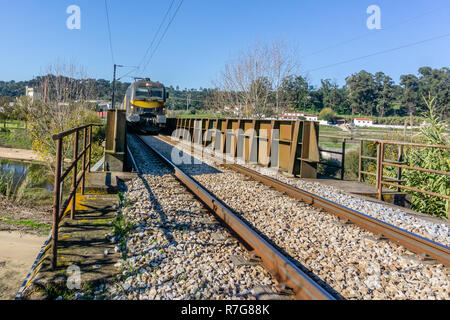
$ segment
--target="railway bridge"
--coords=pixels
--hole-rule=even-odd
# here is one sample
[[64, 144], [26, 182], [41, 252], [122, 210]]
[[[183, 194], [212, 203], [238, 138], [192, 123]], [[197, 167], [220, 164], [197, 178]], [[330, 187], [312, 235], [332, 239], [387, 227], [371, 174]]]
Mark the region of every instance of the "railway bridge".
[[[447, 222], [425, 216], [383, 201], [398, 198], [401, 189], [408, 189], [401, 180], [383, 177], [383, 166], [412, 169], [400, 161], [389, 161], [384, 158], [384, 149], [391, 141], [375, 141], [377, 152], [376, 160], [376, 182], [373, 191], [364, 192], [363, 184], [352, 182], [353, 193], [345, 192], [346, 182], [342, 180], [324, 183], [317, 179], [317, 168], [322, 162], [318, 123], [307, 121], [238, 119], [168, 119], [167, 131], [157, 135], [142, 135], [126, 132], [125, 115], [119, 110], [108, 111], [104, 158], [101, 163], [91, 165], [92, 124], [54, 135], [57, 144], [52, 232], [38, 256], [18, 295], [18, 299], [62, 298], [66, 297], [106, 299], [425, 299], [449, 299], [449, 226]], [[73, 142], [73, 163], [63, 163], [63, 144]], [[433, 196], [450, 197], [423, 190]], [[446, 177], [450, 173], [433, 171]], [[434, 148], [449, 148], [445, 146], [426, 146]], [[367, 156], [360, 154], [360, 163]]]

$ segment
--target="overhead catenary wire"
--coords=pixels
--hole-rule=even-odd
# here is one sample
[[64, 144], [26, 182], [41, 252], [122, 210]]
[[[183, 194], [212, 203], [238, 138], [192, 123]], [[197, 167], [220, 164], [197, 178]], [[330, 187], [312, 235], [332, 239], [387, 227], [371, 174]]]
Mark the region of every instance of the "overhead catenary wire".
[[387, 53], [405, 48], [421, 44], [427, 42], [431, 41], [436, 40], [450, 36], [450, 32], [442, 35], [430, 38], [415, 42], [407, 44], [397, 47], [380, 51], [370, 54], [353, 58], [339, 62], [323, 66], [307, 70], [304, 72], [311, 72], [336, 66], [348, 63], [359, 60], [378, 55]]
[[145, 61], [145, 60], [157, 37], [163, 25], [166, 20], [168, 15], [172, 8], [175, 1], [176, 0], [172, 0], [170, 5], [165, 14], [157, 30], [154, 35], [154, 36], [143, 57], [138, 65], [138, 70], [142, 66]]
[[[363, 38], [367, 36], [375, 34], [372, 29], [371, 30], [352, 38], [331, 45], [310, 53], [306, 55], [301, 56], [301, 58], [305, 58], [310, 57], [329, 50], [330, 49], [338, 47], [352, 42]], [[426, 15], [430, 14], [434, 12], [450, 6], [450, 3], [447, 4], [425, 12], [421, 14], [405, 19], [398, 23], [389, 25], [388, 26], [381, 29], [381, 31], [383, 31], [402, 25]]]
[[139, 68], [138, 66], [123, 66], [123, 68], [132, 68], [132, 70], [123, 75], [116, 79], [119, 80], [123, 78], [126, 77], [133, 72]]
[[151, 61], [153, 57], [160, 45], [170, 26], [174, 20], [176, 16], [184, 1], [185, 0], [181, 0], [178, 6], [169, 22], [164, 31], [152, 53], [144, 68], [143, 69], [141, 74], [145, 74], [144, 73]]
[[113, 51], [112, 40], [111, 29], [109, 16], [109, 12], [108, 7], [107, 0], [105, 0], [104, 3], [105, 3], [105, 7], [107, 23], [109, 37], [109, 41], [111, 56], [113, 64], [115, 64], [114, 52]]

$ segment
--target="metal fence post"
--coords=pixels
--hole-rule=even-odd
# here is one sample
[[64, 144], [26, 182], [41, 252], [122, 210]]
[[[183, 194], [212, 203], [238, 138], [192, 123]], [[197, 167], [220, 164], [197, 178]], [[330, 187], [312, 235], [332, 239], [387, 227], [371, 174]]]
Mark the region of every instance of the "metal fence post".
[[83, 156], [82, 175], [82, 179], [81, 190], [81, 194], [84, 195], [85, 189], [85, 177], [86, 157], [86, 153], [87, 135], [87, 130], [88, 129], [84, 128], [83, 133]]
[[358, 181], [361, 182], [362, 182], [362, 175], [361, 171], [363, 170], [362, 165], [363, 148], [363, 144], [364, 142], [362, 139], [360, 142], [359, 159], [359, 164]]
[[379, 178], [380, 170], [380, 144], [381, 143], [377, 142], [377, 147], [376, 164], [376, 188], [377, 192], [379, 192], [379, 188], [380, 176]]
[[90, 126], [89, 129], [89, 148], [88, 165], [88, 172], [92, 171], [91, 170], [91, 156], [92, 140], [92, 126]]
[[60, 204], [60, 190], [61, 186], [60, 181], [61, 174], [62, 144], [62, 138], [58, 138], [56, 142], [56, 158], [55, 169], [54, 192], [53, 216], [52, 235], [52, 268], [55, 269], [57, 265], [57, 245], [58, 231]]
[[[74, 219], [75, 210], [76, 198], [76, 192], [77, 184], [76, 186], [77, 178], [77, 165], [76, 163], [73, 169], [72, 182], [72, 190], [73, 194], [71, 210], [71, 219]], [[74, 136], [73, 157], [73, 161], [77, 161], [76, 160], [78, 156], [78, 135], [79, 137], [78, 130], [76, 130]]]
[[345, 170], [345, 154], [346, 144], [346, 140], [344, 137], [342, 145], [342, 153], [341, 170], [341, 180], [344, 180]]
[[382, 200], [382, 190], [383, 174], [383, 170], [384, 152], [384, 144], [382, 141], [380, 146], [379, 144], [379, 154], [377, 162], [378, 162], [379, 171], [378, 182], [379, 186], [378, 191], [378, 199], [381, 200]]
[[[398, 162], [402, 162], [403, 160], [403, 146], [398, 146], [398, 151], [399, 153], [398, 158]], [[398, 184], [401, 184], [402, 172], [402, 168], [398, 166], [397, 175]], [[399, 187], [397, 187], [397, 191], [399, 191], [400, 193], [401, 188]]]

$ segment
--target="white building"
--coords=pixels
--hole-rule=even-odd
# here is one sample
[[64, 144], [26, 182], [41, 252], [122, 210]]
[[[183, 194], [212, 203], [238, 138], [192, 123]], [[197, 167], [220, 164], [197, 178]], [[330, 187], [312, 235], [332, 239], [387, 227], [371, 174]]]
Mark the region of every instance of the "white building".
[[319, 121], [318, 118], [318, 116], [312, 115], [305, 115], [304, 113], [294, 112], [284, 112], [280, 117], [281, 120], [297, 120], [300, 118], [305, 118], [305, 120], [310, 121]]
[[40, 100], [41, 98], [41, 96], [34, 88], [26, 86], [26, 96], [30, 96], [33, 101], [36, 100]]
[[279, 119], [284, 120], [297, 120], [300, 118], [298, 117], [303, 117], [304, 115], [303, 113], [295, 112], [291, 112], [287, 111], [285, 112], [279, 116]]
[[318, 116], [312, 115], [306, 115], [304, 116], [307, 121], [319, 121], [318, 118]]
[[373, 126], [373, 120], [369, 118], [355, 118], [354, 121], [355, 126], [366, 127]]
[[224, 109], [225, 112], [231, 112], [236, 115], [239, 115], [240, 113], [240, 107], [238, 106], [233, 106], [235, 107], [229, 106], [225, 106]]

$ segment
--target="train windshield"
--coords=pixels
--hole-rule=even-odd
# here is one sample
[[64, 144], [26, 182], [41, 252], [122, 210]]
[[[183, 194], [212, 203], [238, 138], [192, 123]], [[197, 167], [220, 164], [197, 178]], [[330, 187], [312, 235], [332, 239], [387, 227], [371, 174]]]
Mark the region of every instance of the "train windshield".
[[137, 87], [136, 88], [136, 99], [162, 99], [163, 97], [163, 89], [161, 88], [138, 87]]

